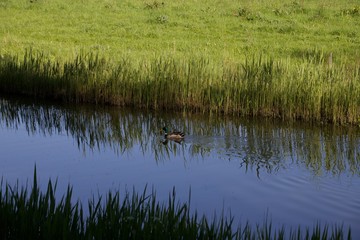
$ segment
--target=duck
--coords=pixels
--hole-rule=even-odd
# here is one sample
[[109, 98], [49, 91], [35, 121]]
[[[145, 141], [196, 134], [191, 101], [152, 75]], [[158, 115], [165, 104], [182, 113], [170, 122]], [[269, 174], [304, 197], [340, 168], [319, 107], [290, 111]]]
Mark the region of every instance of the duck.
[[168, 132], [168, 131], [167, 127], [163, 127], [163, 131], [165, 132], [165, 136], [164, 134], [165, 139], [173, 140], [178, 141], [180, 141], [184, 139], [185, 135], [183, 132], [178, 131]]

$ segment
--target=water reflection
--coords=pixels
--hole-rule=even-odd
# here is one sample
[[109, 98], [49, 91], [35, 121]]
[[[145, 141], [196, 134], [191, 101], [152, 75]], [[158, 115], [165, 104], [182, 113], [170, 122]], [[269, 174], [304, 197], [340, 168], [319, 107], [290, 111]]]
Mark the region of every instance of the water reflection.
[[[253, 171], [260, 177], [261, 172], [275, 173], [294, 164], [305, 166], [314, 176], [321, 176], [325, 174], [339, 175], [343, 174], [360, 175], [360, 150], [359, 129], [355, 127], [342, 128], [334, 126], [311, 127], [304, 124], [284, 123], [275, 122], [268, 120], [262, 121], [183, 114], [169, 115], [150, 112], [136, 112], [118, 108], [85, 106], [64, 106], [37, 104], [20, 100], [0, 99], [0, 122], [3, 127], [16, 129], [21, 125], [25, 125], [28, 134], [42, 134], [46, 136], [56, 134], [65, 134], [75, 139], [78, 146], [84, 153], [89, 150], [94, 151], [99, 151], [104, 148], [111, 148], [116, 154], [121, 155], [139, 145], [144, 157], [152, 157], [157, 161], [166, 161], [175, 156], [180, 156], [186, 161], [193, 159], [203, 159], [210, 156], [225, 160], [238, 162], [239, 168]], [[175, 127], [186, 133], [185, 141], [179, 142], [165, 140], [159, 129], [165, 125]]]

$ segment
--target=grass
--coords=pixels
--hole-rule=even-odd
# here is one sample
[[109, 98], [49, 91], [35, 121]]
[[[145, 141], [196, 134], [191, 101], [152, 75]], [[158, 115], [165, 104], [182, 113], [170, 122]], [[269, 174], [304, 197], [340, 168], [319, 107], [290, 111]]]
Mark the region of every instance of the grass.
[[205, 216], [199, 217], [197, 213], [190, 213], [190, 194], [188, 203], [180, 203], [176, 201], [175, 188], [170, 195], [167, 203], [159, 203], [154, 192], [148, 194], [145, 188], [142, 194], [137, 194], [134, 189], [132, 194], [126, 193], [122, 200], [119, 192], [109, 192], [104, 202], [101, 197], [97, 200], [91, 199], [88, 203], [88, 215], [85, 214], [81, 203], [72, 201], [72, 189], [70, 185], [65, 195], [59, 200], [55, 200], [56, 183], [54, 184], [49, 180], [46, 192], [41, 192], [37, 182], [36, 171], [35, 167], [32, 190], [28, 191], [27, 187], [18, 188], [19, 186], [11, 187], [7, 183], [4, 187], [2, 182], [0, 192], [0, 235], [2, 239], [345, 239], [351, 239], [351, 229], [345, 232], [342, 226], [334, 226], [330, 232], [328, 224], [322, 227], [319, 223], [312, 230], [299, 228], [287, 232], [284, 227], [278, 230], [274, 229], [271, 223], [266, 219], [263, 225], [258, 225], [254, 228], [247, 223], [244, 227], [233, 227], [233, 217], [227, 218], [223, 216], [210, 222]]
[[310, 62], [294, 63], [290, 61], [276, 61], [271, 58], [256, 56], [250, 58], [240, 63], [229, 63], [219, 66], [208, 59], [200, 58], [179, 59], [171, 57], [161, 57], [143, 61], [137, 65], [126, 57], [117, 63], [97, 55], [82, 53], [73, 60], [65, 63], [53, 62], [41, 53], [35, 53], [30, 49], [23, 58], [9, 57], [4, 60], [0, 61], [0, 91], [6, 93], [21, 94], [39, 98], [54, 99], [75, 103], [87, 102], [99, 104], [108, 104], [158, 110], [171, 110], [222, 114], [240, 116], [260, 116], [280, 118], [286, 120], [301, 120], [342, 124], [360, 124], [360, 68], [346, 64], [336, 67], [328, 67], [320, 57], [320, 63], [314, 64]]
[[[86, 102], [139, 107], [137, 108], [205, 112], [240, 116], [260, 116], [342, 124], [360, 124], [360, 85], [359, 80], [360, 58], [358, 47], [360, 28], [358, 22], [360, 16], [358, 3], [354, 1], [273, 1], [214, 1], [210, 3], [205, 1], [168, 2], [152, 1], [122, 1], [108, 0], [100, 3], [96, 1], [49, 1], [45, 0], [21, 1], [5, 0], [0, 5], [0, 20], [4, 23], [0, 28], [0, 92], [22, 94], [71, 102]], [[27, 19], [27, 25], [21, 19]]]
[[100, 2], [92, 0], [84, 2], [80, 0], [73, 1], [23, 0], [3, 0], [0, 5], [0, 21], [3, 23], [0, 28], [0, 53], [5, 54], [24, 54], [24, 50], [30, 47], [43, 51], [55, 59], [61, 58], [66, 60], [74, 58], [81, 50], [92, 51], [99, 51], [108, 57], [118, 59], [125, 54], [138, 59], [170, 54], [182, 57], [192, 55], [207, 56], [211, 59], [227, 59], [232, 60], [243, 59], [245, 55], [261, 54], [284, 58], [289, 56], [300, 57], [313, 49], [319, 49], [326, 53], [333, 52], [335, 58], [344, 56], [360, 62], [358, 49], [360, 28], [358, 23], [359, 13], [359, 2], [354, 0], [350, 1], [341, 0], [335, 2], [326, 0], [314, 1], [254, 1], [246, 0], [241, 2], [229, 0], [221, 1], [159, 1], [148, 0], [124, 1], [108, 0]]

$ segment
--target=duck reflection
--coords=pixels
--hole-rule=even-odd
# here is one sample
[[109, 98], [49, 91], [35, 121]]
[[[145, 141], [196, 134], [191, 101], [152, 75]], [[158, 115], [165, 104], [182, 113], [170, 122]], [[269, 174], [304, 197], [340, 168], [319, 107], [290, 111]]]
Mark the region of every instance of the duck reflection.
[[172, 139], [170, 140], [166, 138], [165, 138], [160, 141], [163, 145], [167, 145], [169, 142], [169, 141], [177, 143], [177, 144], [181, 144], [184, 140], [185, 139]]

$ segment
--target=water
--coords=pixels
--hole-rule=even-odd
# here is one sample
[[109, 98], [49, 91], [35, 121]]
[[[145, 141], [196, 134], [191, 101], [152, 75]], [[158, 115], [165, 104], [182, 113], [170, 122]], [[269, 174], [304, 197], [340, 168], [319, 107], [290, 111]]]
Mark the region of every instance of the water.
[[[146, 186], [149, 191], [156, 191], [158, 200], [166, 201], [174, 186], [179, 200], [183, 202], [187, 201], [191, 190], [191, 208], [210, 217], [223, 214], [235, 216], [235, 223], [262, 223], [267, 215], [275, 226], [296, 227], [300, 225], [311, 227], [318, 222], [323, 224], [351, 226], [354, 239], [360, 238], [360, 131], [358, 127], [312, 126], [306, 124], [278, 122], [271, 120], [257, 120], [181, 114], [127, 111], [119, 108], [84, 106], [62, 106], [54, 104], [37, 103], [25, 100], [4, 98], [0, 100], [0, 174], [11, 186], [17, 182], [22, 185], [31, 185], [34, 167], [36, 164], [40, 185], [44, 189], [49, 178], [58, 182], [57, 193], [60, 197], [64, 194], [68, 184], [73, 185], [74, 201], [79, 200], [86, 204], [91, 197], [118, 190], [122, 191], [135, 189], [141, 193]], [[164, 143], [160, 129], [166, 125], [171, 129], [176, 128], [184, 131], [187, 135], [185, 141], [179, 144], [171, 141]]]

